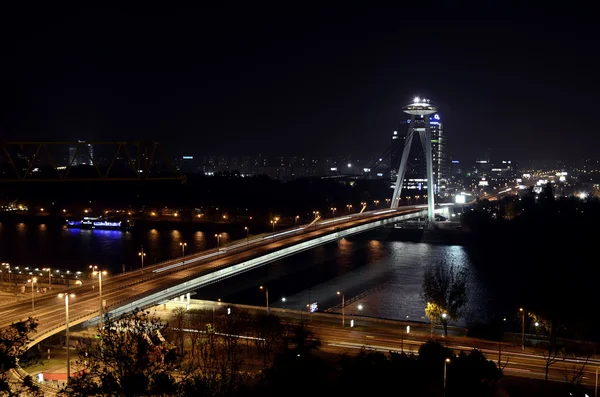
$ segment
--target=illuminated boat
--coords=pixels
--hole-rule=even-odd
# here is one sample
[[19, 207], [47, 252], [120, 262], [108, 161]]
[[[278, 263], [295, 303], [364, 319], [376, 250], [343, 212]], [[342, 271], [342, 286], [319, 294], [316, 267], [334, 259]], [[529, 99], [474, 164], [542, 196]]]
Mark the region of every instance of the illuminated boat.
[[108, 220], [100, 218], [94, 217], [85, 217], [81, 220], [74, 221], [70, 220], [67, 220], [67, 227], [70, 228], [93, 229], [100, 229], [123, 230], [128, 230], [134, 226], [133, 220]]

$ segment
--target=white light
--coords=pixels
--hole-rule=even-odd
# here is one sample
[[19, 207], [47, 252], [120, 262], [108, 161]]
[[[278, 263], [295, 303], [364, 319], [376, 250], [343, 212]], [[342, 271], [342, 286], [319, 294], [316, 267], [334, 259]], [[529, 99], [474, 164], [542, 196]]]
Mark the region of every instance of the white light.
[[358, 306], [358, 310], [362, 310], [363, 309], [363, 305], [359, 304]]
[[282, 302], [286, 302], [286, 298], [284, 296], [282, 299]]
[[415, 97], [414, 100], [415, 104], [416, 103], [420, 102], [420, 98], [419, 97]]
[[376, 215], [383, 214], [391, 212], [395, 212], [397, 210], [393, 209], [389, 209], [391, 210], [388, 210], [376, 212], [373, 214]]
[[463, 195], [456, 195], [455, 198], [455, 203], [460, 204], [465, 204], [466, 202], [466, 197]]
[[352, 217], [350, 216], [346, 216], [348, 217], [344, 217], [330, 220], [318, 223], [321, 225], [324, 225], [329, 223], [336, 222], [349, 219]]
[[397, 131], [395, 131], [394, 130], [393, 135], [397, 135]]
[[351, 163], [348, 163], [347, 166], [349, 168], [351, 168], [352, 164], [351, 166]]

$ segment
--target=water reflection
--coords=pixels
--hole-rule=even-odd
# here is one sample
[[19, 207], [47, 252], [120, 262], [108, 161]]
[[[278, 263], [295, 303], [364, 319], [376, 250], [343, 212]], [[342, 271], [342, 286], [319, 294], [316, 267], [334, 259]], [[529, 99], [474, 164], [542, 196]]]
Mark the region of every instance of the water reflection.
[[[286, 298], [286, 307], [305, 309], [308, 302], [317, 302], [321, 311], [339, 304], [335, 291], [344, 291], [348, 304], [347, 313], [358, 313], [360, 303], [364, 315], [401, 319], [405, 318], [420, 319], [424, 314], [424, 303], [420, 293], [425, 266], [444, 260], [468, 270], [468, 290], [469, 302], [465, 310], [465, 318], [473, 318], [488, 313], [489, 289], [484, 286], [478, 274], [472, 271], [470, 261], [463, 247], [392, 241], [375, 233], [349, 237], [281, 260], [197, 292], [200, 299], [222, 299], [257, 305], [264, 304], [264, 297], [255, 291], [259, 285], [268, 283], [270, 296]], [[141, 267], [139, 252], [143, 245], [146, 255], [144, 265], [179, 257], [181, 253], [180, 241], [187, 242], [186, 255], [218, 246], [215, 234], [221, 234], [220, 241], [221, 246], [228, 244], [233, 240], [246, 237], [242, 227], [236, 236], [233, 230], [211, 229], [199, 230], [148, 228], [138, 228], [131, 231], [70, 229], [50, 223], [40, 225], [6, 223], [0, 224], [0, 261], [22, 266], [47, 267], [76, 270], [86, 270], [89, 264], [96, 264], [114, 273]], [[272, 305], [282, 304], [279, 298]]]

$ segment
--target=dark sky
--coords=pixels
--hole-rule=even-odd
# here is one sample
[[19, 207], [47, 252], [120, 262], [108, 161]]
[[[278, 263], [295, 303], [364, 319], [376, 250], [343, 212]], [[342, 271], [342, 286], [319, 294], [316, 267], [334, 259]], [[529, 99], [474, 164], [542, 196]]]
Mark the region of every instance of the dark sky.
[[400, 109], [417, 94], [439, 104], [452, 157], [468, 160], [480, 157], [488, 147], [494, 159], [573, 159], [597, 153], [599, 136], [593, 114], [597, 113], [600, 65], [596, 21], [563, 11], [552, 16], [539, 9], [481, 10], [450, 8], [392, 9], [286, 8], [154, 9], [30, 9], [4, 13], [8, 23], [3, 23], [2, 88], [0, 95], [0, 139], [43, 140], [83, 139], [94, 140], [154, 139], [168, 144], [180, 154], [319, 154], [346, 155], [375, 154], [385, 151], [393, 131], [405, 117]]

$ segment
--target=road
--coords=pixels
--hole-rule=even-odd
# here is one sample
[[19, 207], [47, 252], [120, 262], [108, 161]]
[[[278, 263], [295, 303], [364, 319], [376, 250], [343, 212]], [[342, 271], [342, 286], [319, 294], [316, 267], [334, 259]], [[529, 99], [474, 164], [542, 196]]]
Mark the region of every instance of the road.
[[[106, 308], [110, 310], [149, 294], [153, 291], [160, 291], [173, 286], [181, 284], [187, 279], [194, 278], [273, 251], [291, 245], [332, 233], [339, 229], [344, 229], [404, 214], [420, 212], [423, 206], [410, 206], [392, 210], [379, 210], [324, 220], [311, 226], [305, 225], [261, 236], [254, 239], [245, 239], [222, 248], [210, 250], [145, 267], [139, 270], [112, 276], [105, 276], [102, 283], [103, 299], [107, 301]], [[0, 306], [0, 329], [32, 315], [39, 320], [38, 332], [34, 339], [49, 336], [65, 325], [65, 310], [63, 301], [58, 299], [54, 293], [43, 295], [37, 294], [34, 311], [31, 307], [31, 302], [27, 300]], [[70, 300], [69, 308], [70, 314], [70, 324], [80, 322], [99, 312], [100, 302], [97, 288], [92, 288], [91, 282], [81, 287], [72, 287], [69, 291], [77, 295]]]
[[[271, 307], [271, 313], [280, 316], [286, 322], [304, 322], [322, 342], [326, 349], [339, 353], [352, 353], [364, 348], [371, 350], [385, 352], [394, 351], [398, 352], [417, 353], [420, 345], [431, 339], [431, 329], [429, 324], [423, 323], [375, 319], [357, 316], [345, 316], [346, 327], [342, 328], [340, 315], [324, 313], [309, 313]], [[498, 342], [460, 336], [465, 334], [465, 329], [456, 329], [453, 336], [444, 337], [440, 334], [441, 330], [435, 330], [434, 337], [457, 353], [461, 351], [468, 352], [475, 348], [481, 351], [491, 360], [497, 363], [501, 352], [500, 358], [505, 374], [527, 378], [544, 379], [546, 362], [542, 351], [527, 347], [524, 352], [520, 346], [504, 342], [500, 345]], [[563, 382], [573, 377], [573, 369], [579, 369], [586, 360], [570, 358], [564, 360], [559, 356], [557, 362], [551, 365], [549, 371], [549, 380]], [[595, 357], [588, 360], [583, 371], [582, 384], [594, 387], [596, 379], [596, 368], [600, 368], [600, 359]], [[191, 307], [210, 307], [215, 304], [224, 307], [241, 308], [254, 312], [263, 311], [266, 308], [243, 305], [234, 305], [222, 303], [205, 302], [195, 305], [193, 300]], [[349, 327], [351, 319], [355, 321], [355, 327]], [[170, 307], [176, 307], [181, 305], [174, 302]], [[406, 325], [410, 325], [410, 332], [406, 332]]]

